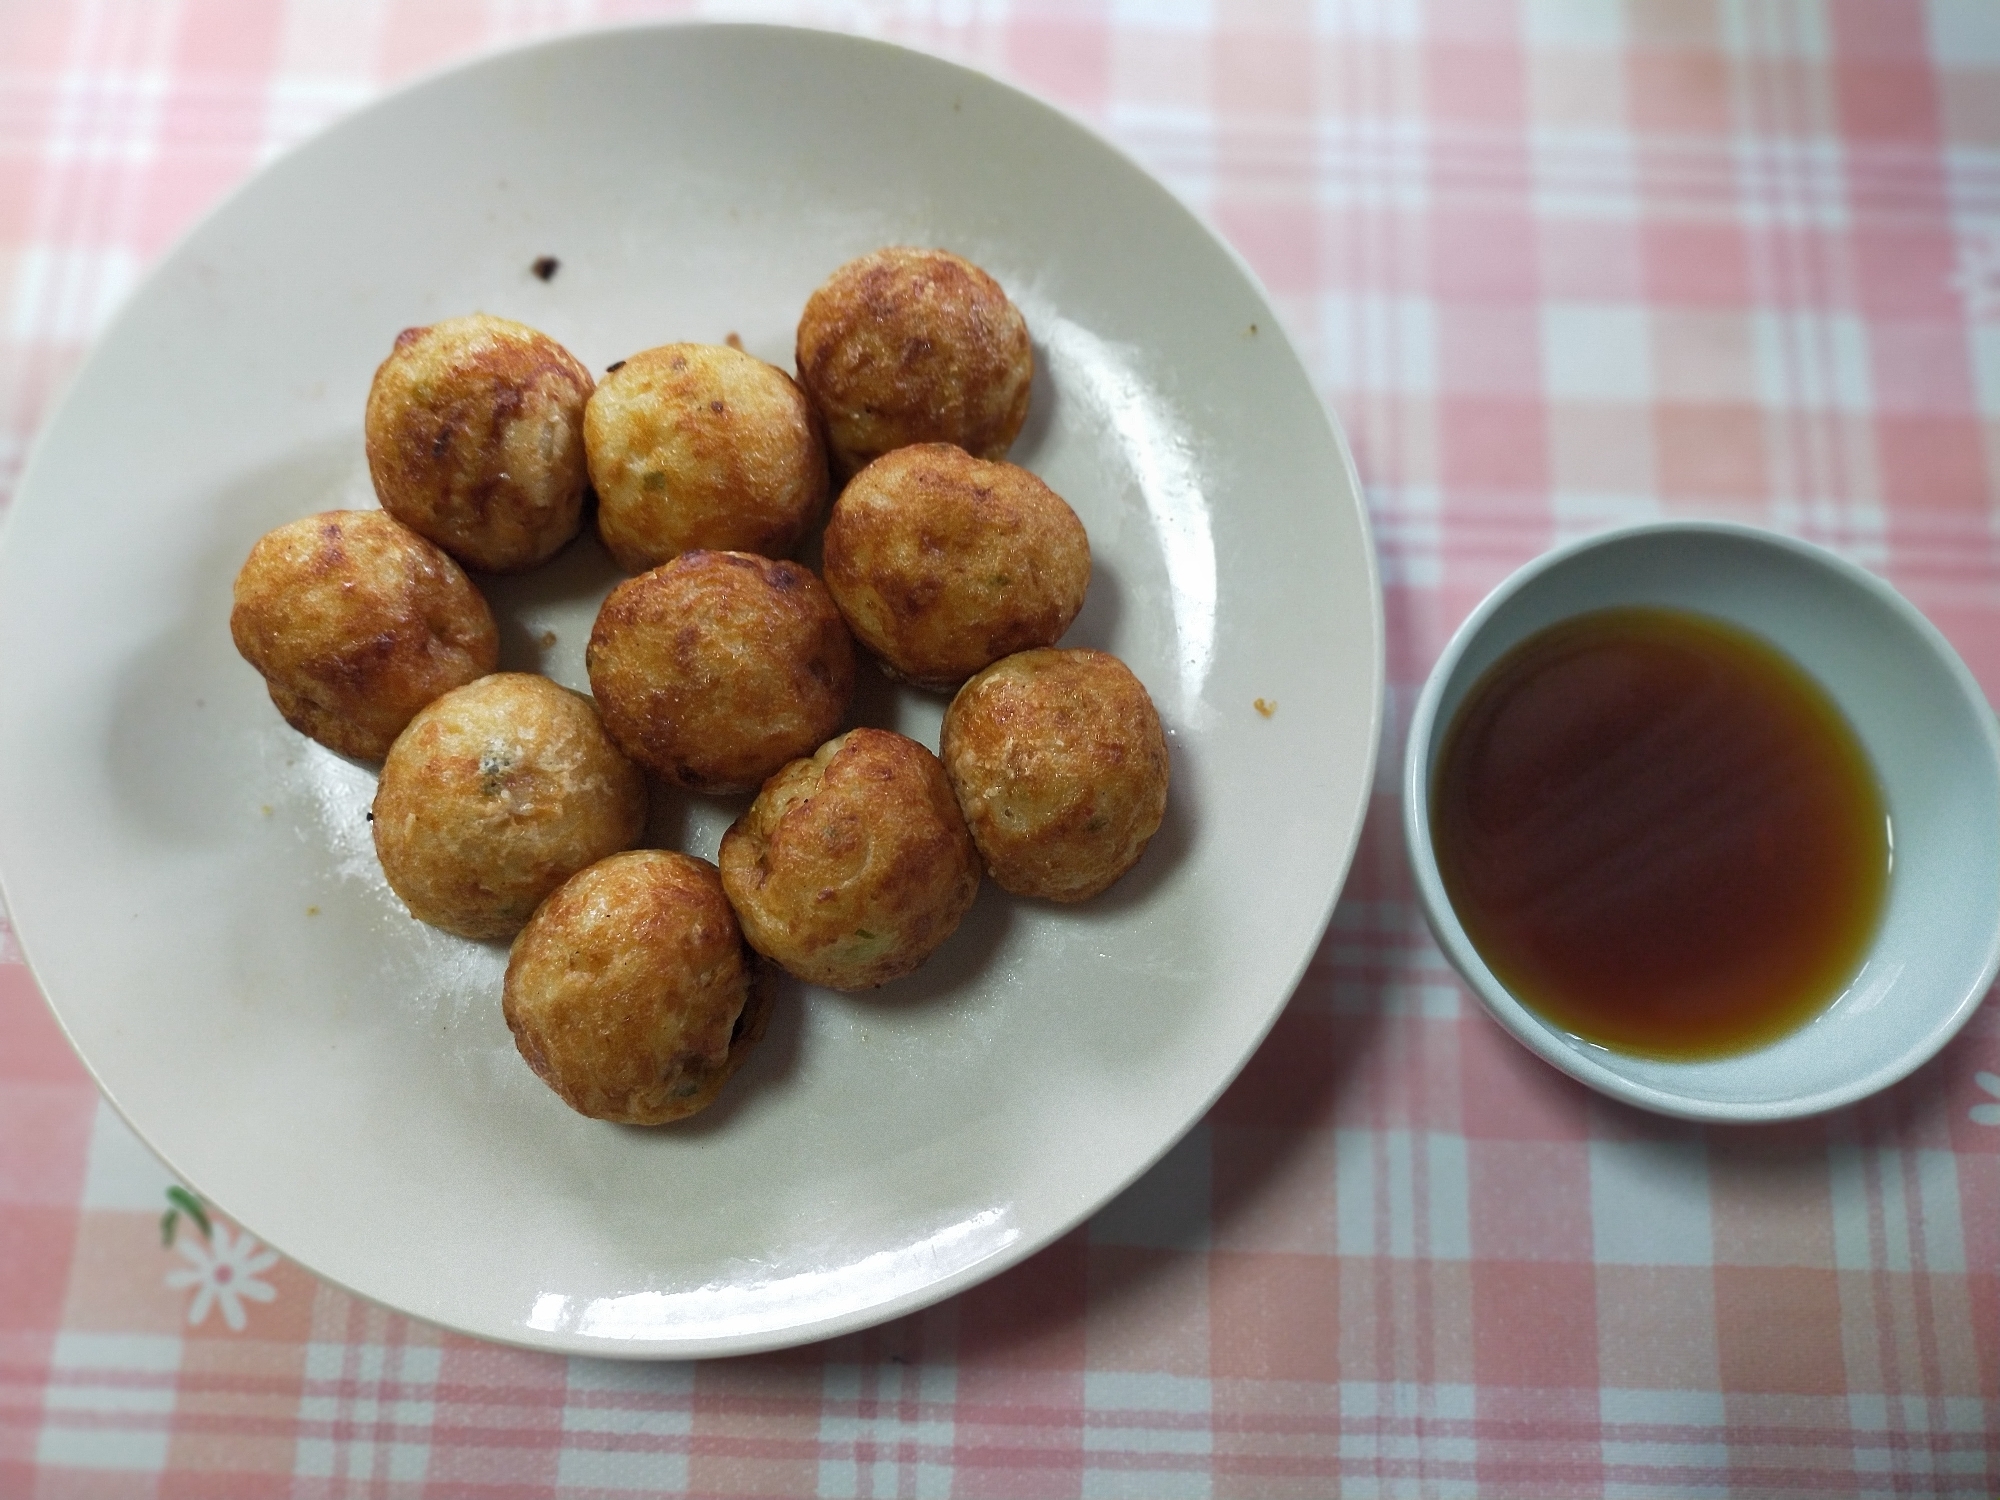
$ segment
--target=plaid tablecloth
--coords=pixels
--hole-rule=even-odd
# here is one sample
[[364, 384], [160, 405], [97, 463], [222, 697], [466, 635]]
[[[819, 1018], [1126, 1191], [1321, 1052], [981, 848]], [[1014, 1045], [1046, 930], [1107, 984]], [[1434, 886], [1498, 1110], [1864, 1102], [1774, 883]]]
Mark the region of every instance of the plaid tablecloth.
[[[1657, 514], [1748, 518], [1829, 544], [1893, 580], [1946, 632], [1991, 692], [2000, 679], [2000, 13], [1991, 2], [1632, 0], [868, 4], [705, 9], [870, 31], [990, 68], [1091, 119], [1211, 218], [1264, 276], [1353, 443], [1372, 507], [1387, 589], [1391, 713], [1375, 810], [1349, 885], [1309, 975], [1245, 1077], [1150, 1175], [1081, 1230], [977, 1291], [869, 1333], [772, 1357], [653, 1367], [559, 1360], [466, 1341], [353, 1300], [169, 1196], [172, 1180], [102, 1103], [0, 938], [0, 1497], [769, 1495], [773, 1496], [1985, 1496], [2000, 1492], [2000, 1015], [1991, 1004], [1931, 1067], [1865, 1105], [1785, 1129], [1698, 1129], [1605, 1104], [1531, 1058], [1484, 1019], [1424, 934], [1395, 832], [1394, 770], [1409, 702], [1449, 631], [1488, 586], [1560, 537]], [[488, 46], [666, 7], [548, 0], [0, 1], [0, 499], [12, 493], [29, 440], [118, 299], [189, 220], [276, 151], [406, 75]]]

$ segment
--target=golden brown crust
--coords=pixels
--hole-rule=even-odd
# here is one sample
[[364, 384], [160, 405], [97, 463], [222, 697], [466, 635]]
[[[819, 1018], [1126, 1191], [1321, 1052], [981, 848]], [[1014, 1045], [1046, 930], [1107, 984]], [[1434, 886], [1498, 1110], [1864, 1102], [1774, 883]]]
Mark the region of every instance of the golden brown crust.
[[524, 1061], [569, 1105], [587, 1117], [652, 1126], [687, 1117], [708, 1106], [766, 1029], [771, 999], [712, 864], [661, 849], [611, 855], [572, 877], [544, 901], [513, 943], [503, 989], [503, 1013]]
[[1008, 657], [967, 682], [947, 710], [940, 744], [943, 762], [970, 830], [995, 882], [1015, 894], [1075, 903], [1100, 893], [1134, 865], [1163, 820], [1169, 780], [1168, 753], [1159, 718], [1143, 685], [1118, 658], [1096, 650], [1039, 650]]
[[800, 380], [826, 423], [828, 443], [838, 477], [852, 474], [883, 453], [915, 442], [950, 442], [988, 460], [1004, 457], [1027, 417], [1034, 358], [1025, 322], [994, 278], [967, 260], [943, 250], [889, 247], [847, 262], [809, 297], [797, 331], [796, 362]]
[[604, 379], [585, 409], [584, 436], [592, 484], [598, 496], [597, 527], [605, 546], [627, 572], [641, 572], [694, 549], [736, 550], [780, 557], [792, 551], [824, 510], [828, 486], [826, 457], [817, 419], [803, 393], [783, 371], [730, 347], [673, 343], [632, 355]]
[[921, 687], [947, 691], [1004, 655], [1056, 643], [1083, 605], [1091, 568], [1088, 539], [1074, 511], [1037, 476], [1013, 464], [980, 460], [947, 443], [903, 447], [876, 460], [849, 482], [835, 504], [824, 537], [825, 583], [857, 639], [899, 677]]
[[510, 938], [548, 894], [579, 870], [638, 841], [644, 829], [648, 801], [643, 775], [607, 738], [589, 699], [537, 675], [499, 672], [442, 697], [414, 718], [389, 752], [373, 806], [373, 838], [389, 885], [419, 919], [469, 938]]
[[582, 416], [593, 385], [588, 371], [557, 342], [524, 325], [481, 313], [403, 331], [373, 379], [363, 424], [371, 476], [383, 508], [472, 568], [500, 573], [524, 570], [552, 556], [579, 531], [586, 480]]
[[851, 638], [822, 582], [802, 565], [743, 553], [703, 551], [690, 552], [614, 588], [599, 612], [586, 653], [587, 671], [607, 729], [626, 754], [678, 786], [715, 793], [750, 791], [786, 762], [813, 749], [837, 729], [853, 692], [855, 667]]
[[805, 981], [848, 991], [877, 986], [914, 970], [954, 931], [977, 895], [978, 858], [942, 767], [926, 748], [896, 733], [862, 727], [779, 771], [723, 838], [719, 856], [723, 883], [752, 946]]
[[266, 680], [273, 703], [292, 726], [340, 754], [379, 761], [414, 714], [438, 696], [494, 670], [498, 657], [497, 628], [485, 600], [459, 567], [435, 546], [380, 511], [331, 511], [298, 520], [269, 532], [254, 545], [235, 582], [230, 627], [237, 650]]

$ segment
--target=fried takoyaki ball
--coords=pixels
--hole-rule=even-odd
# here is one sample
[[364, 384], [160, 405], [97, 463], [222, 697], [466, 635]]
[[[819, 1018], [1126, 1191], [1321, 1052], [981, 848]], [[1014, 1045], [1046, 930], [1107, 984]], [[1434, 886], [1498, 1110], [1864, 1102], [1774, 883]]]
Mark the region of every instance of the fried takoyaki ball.
[[593, 385], [588, 371], [557, 342], [524, 325], [484, 313], [403, 330], [372, 382], [364, 417], [366, 455], [377, 495], [384, 509], [474, 569], [497, 572], [521, 571], [549, 558], [579, 531], [587, 479], [583, 442], [583, 413]]
[[899, 449], [876, 460], [849, 482], [835, 504], [824, 538], [824, 580], [857, 639], [897, 677], [935, 691], [953, 689], [972, 673], [1014, 652], [1056, 643], [1082, 607], [1092, 567], [1085, 528], [1065, 501], [1031, 472], [1009, 463], [980, 460], [949, 444], [922, 444]]
[[586, 1116], [620, 1123], [654, 1125], [684, 1118], [708, 1106], [764, 1031], [770, 997], [712, 864], [686, 855], [655, 849], [610, 856], [569, 879], [536, 910], [513, 944], [504, 982], [503, 1013], [523, 1059], [566, 1103]]
[[811, 758], [794, 761], [769, 780], [751, 806], [724, 835], [719, 852], [722, 881], [751, 945], [800, 979], [844, 991], [871, 988], [913, 971], [954, 931], [976, 896], [980, 875], [977, 855], [938, 758], [916, 742], [894, 732], [860, 727], [822, 746]]
[[712, 794], [753, 790], [785, 763], [814, 749], [837, 729], [853, 692], [855, 671], [851, 638], [820, 578], [799, 564], [744, 553], [699, 550], [624, 582], [612, 591], [599, 612], [586, 652], [587, 671], [606, 729], [626, 754], [675, 785]]
[[511, 938], [550, 892], [584, 867], [635, 844], [643, 833], [648, 801], [643, 775], [607, 738], [589, 699], [538, 675], [500, 672], [445, 695], [416, 716], [390, 749], [372, 808], [374, 843], [389, 885], [417, 918], [460, 935], [477, 939]]
[[996, 281], [973, 263], [942, 250], [889, 247], [841, 265], [808, 299], [796, 335], [798, 377], [823, 417], [837, 475], [844, 478], [891, 449], [923, 442], [950, 442], [984, 459], [1003, 458], [1026, 419], [1034, 359], [1025, 321]]
[[828, 486], [826, 457], [817, 421], [801, 390], [781, 370], [730, 347], [674, 343], [633, 355], [605, 377], [585, 411], [584, 438], [592, 483], [598, 495], [597, 528], [606, 548], [627, 572], [641, 572], [694, 549], [737, 550], [778, 557], [789, 553], [823, 512]]
[[1119, 659], [1101, 651], [1037, 649], [1008, 657], [967, 682], [946, 711], [941, 740], [941, 756], [971, 833], [996, 883], [1014, 894], [1076, 903], [1102, 892], [1135, 864], [1164, 817], [1169, 778], [1168, 753], [1160, 722], [1146, 689]]
[[331, 511], [297, 520], [269, 532], [254, 545], [235, 582], [230, 628], [238, 652], [265, 678], [272, 701], [290, 725], [340, 754], [379, 761], [414, 714], [438, 696], [494, 670], [498, 657], [497, 627], [485, 600], [456, 564], [436, 547], [381, 511]]

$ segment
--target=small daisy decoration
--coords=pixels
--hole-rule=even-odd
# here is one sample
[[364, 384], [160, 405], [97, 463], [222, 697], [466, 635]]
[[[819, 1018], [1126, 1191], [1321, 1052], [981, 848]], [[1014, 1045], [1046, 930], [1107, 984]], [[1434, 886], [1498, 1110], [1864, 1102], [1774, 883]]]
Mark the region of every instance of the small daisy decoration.
[[[170, 1208], [162, 1220], [162, 1242], [176, 1249], [191, 1264], [168, 1271], [164, 1284], [171, 1289], [196, 1288], [187, 1316], [190, 1327], [203, 1324], [212, 1308], [219, 1307], [228, 1329], [239, 1332], [247, 1325], [244, 1300], [268, 1303], [275, 1300], [276, 1290], [257, 1275], [275, 1265], [279, 1257], [242, 1231], [233, 1235], [227, 1226], [212, 1221], [200, 1201], [178, 1186], [167, 1190]], [[200, 1240], [189, 1234], [176, 1238], [177, 1224], [183, 1215], [201, 1232]]]
[[[1973, 1105], [1969, 1112], [1970, 1119], [1975, 1123], [2000, 1126], [2000, 1102], [1982, 1102]], [[1980, 1071], [1975, 1074], [1975, 1081], [1980, 1088], [2000, 1100], [2000, 1076], [1990, 1072]]]

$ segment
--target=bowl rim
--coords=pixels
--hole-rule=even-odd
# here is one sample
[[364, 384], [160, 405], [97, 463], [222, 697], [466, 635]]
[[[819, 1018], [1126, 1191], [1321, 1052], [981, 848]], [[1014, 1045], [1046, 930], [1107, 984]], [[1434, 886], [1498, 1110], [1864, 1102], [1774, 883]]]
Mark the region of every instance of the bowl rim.
[[1411, 715], [1403, 757], [1402, 792], [1404, 846], [1425, 920], [1446, 958], [1492, 1017], [1519, 1043], [1560, 1071], [1611, 1098], [1655, 1113], [1702, 1122], [1765, 1123], [1808, 1117], [1849, 1105], [1899, 1082], [1934, 1057], [1971, 1020], [2000, 971], [2000, 922], [1989, 933], [1982, 970], [1946, 1015], [1912, 1040], [1892, 1062], [1840, 1085], [1784, 1099], [1740, 1103], [1688, 1097], [1628, 1077], [1567, 1043], [1565, 1034], [1517, 1000], [1487, 967], [1459, 921], [1443, 886], [1431, 844], [1429, 803], [1430, 751], [1440, 704], [1462, 661], [1502, 608], [1544, 577], [1588, 552], [1653, 537], [1703, 535], [1785, 552], [1868, 594], [1923, 643], [1975, 710], [1989, 772], [2000, 784], [2000, 723], [1975, 677], [1937, 627], [1886, 580], [1824, 546], [1760, 526], [1724, 520], [1662, 519], [1603, 529], [1555, 546], [1522, 565], [1493, 588], [1458, 626], [1429, 672]]

